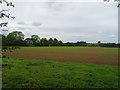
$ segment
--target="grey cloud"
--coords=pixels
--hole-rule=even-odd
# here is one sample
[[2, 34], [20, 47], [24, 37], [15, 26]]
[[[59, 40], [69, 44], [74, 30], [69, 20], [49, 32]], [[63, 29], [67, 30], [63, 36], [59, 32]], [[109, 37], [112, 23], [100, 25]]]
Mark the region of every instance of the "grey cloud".
[[48, 2], [46, 3], [50, 9], [52, 9], [56, 11], [59, 11], [63, 9], [64, 7], [64, 3], [59, 2], [55, 1], [53, 2]]
[[[39, 22], [32, 22], [31, 26], [32, 25], [35, 26], [39, 26], [43, 25]], [[28, 23], [22, 22], [21, 22], [16, 23], [19, 25], [30, 25], [29, 21]]]
[[18, 22], [17, 24], [21, 25], [25, 25], [25, 22]]
[[35, 26], [41, 26], [42, 24], [38, 22], [33, 22], [32, 25]]
[[27, 28], [23, 27], [17, 27], [17, 29], [21, 30], [25, 30]]
[[29, 30], [30, 31], [31, 30], [32, 32], [33, 28], [34, 27], [28, 27], [27, 25], [25, 26], [21, 27], [23, 26], [19, 27], [15, 27], [16, 30], [23, 30], [24, 31]]
[[[24, 25], [25, 26], [21, 27], [16, 26], [19, 28], [13, 30], [22, 30], [25, 32], [29, 32], [28, 36], [31, 34], [37, 34], [40, 36], [49, 38], [50, 37], [57, 37], [57, 38], [62, 40], [63, 41], [70, 41], [85, 40], [89, 42], [95, 42], [98, 40], [112, 42], [116, 42], [117, 40], [118, 29], [117, 28], [117, 22], [118, 18], [117, 14], [118, 10], [117, 9], [116, 4], [110, 3], [109, 4], [101, 3], [59, 3], [56, 1], [52, 1], [54, 2], [40, 3], [26, 3], [16, 4], [18, 5], [16, 10], [15, 11], [15, 16], [18, 18], [14, 19], [17, 21], [22, 20], [20, 21], [24, 21], [27, 23], [21, 22], [17, 23], [20, 25]], [[21, 14], [23, 10], [24, 10], [24, 12], [21, 16]], [[42, 27], [41, 24], [39, 21], [39, 19], [42, 23]], [[115, 34], [116, 36], [116, 37], [114, 36]], [[32, 14], [31, 12], [32, 10]]]

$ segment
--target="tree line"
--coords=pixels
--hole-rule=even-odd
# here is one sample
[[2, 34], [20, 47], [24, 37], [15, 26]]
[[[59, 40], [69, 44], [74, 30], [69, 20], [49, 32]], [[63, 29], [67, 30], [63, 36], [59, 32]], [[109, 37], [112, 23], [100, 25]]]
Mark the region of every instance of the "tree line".
[[55, 38], [48, 38], [50, 39], [45, 38], [41, 38], [37, 35], [31, 35], [31, 37], [29, 38], [25, 38], [25, 35], [20, 31], [14, 31], [10, 33], [6, 36], [2, 34], [0, 34], [0, 36], [2, 39], [2, 46], [5, 46], [3, 47], [8, 46], [81, 46], [96, 47], [119, 47], [120, 45], [120, 44], [112, 43], [102, 43], [99, 41], [96, 43], [88, 43], [85, 41], [70, 42], [64, 43], [60, 40], [58, 40]]

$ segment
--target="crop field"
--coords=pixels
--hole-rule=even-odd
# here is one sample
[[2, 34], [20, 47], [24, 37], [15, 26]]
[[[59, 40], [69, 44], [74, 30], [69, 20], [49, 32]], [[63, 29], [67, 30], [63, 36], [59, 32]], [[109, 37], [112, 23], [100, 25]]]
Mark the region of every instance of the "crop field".
[[8, 57], [17, 57], [23, 59], [28, 59], [45, 60], [50, 60], [66, 62], [72, 62], [89, 63], [93, 64], [108, 65], [118, 65], [118, 48], [108, 48], [92, 47], [21, 47], [21, 49], [18, 49], [12, 52], [10, 52], [8, 51], [3, 53], [4, 56], [4, 54]]
[[3, 88], [118, 88], [118, 48], [110, 48], [90, 47], [21, 47], [21, 48], [11, 52], [9, 51], [3, 52], [5, 53], [2, 54], [7, 56], [2, 59], [2, 84]]

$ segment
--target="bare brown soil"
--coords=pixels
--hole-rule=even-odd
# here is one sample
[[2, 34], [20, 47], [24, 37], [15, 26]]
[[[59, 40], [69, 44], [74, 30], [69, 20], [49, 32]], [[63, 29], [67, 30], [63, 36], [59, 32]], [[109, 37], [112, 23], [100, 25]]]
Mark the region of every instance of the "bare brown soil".
[[8, 51], [3, 53], [7, 56], [10, 57], [17, 57], [25, 59], [32, 59], [36, 60], [34, 59], [41, 60], [53, 60], [65, 62], [73, 62], [90, 63], [94, 64], [109, 65], [118, 65], [118, 50], [116, 49], [114, 50], [98, 48], [21, 48], [21, 49], [13, 51], [14, 52], [10, 52]]

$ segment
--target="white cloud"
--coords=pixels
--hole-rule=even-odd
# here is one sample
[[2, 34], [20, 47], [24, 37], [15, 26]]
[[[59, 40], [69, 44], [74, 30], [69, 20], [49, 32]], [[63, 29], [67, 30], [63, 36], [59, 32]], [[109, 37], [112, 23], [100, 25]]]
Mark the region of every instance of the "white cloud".
[[[16, 3], [16, 6], [12, 12], [11, 12], [16, 18], [10, 22], [13, 22], [9, 24], [9, 28], [12, 30], [19, 30], [23, 31], [26, 35], [27, 37], [33, 34], [37, 34], [41, 37], [45, 37], [49, 38], [52, 37], [54, 38], [55, 37], [63, 41], [71, 41], [84, 40], [88, 42], [97, 42], [97, 40], [100, 40], [106, 42], [117, 42], [117, 37], [108, 35], [117, 35], [118, 27], [117, 23], [118, 17], [118, 15], [117, 4], [113, 3], [105, 4], [107, 3], [74, 3], [61, 3], [63, 2], [57, 3], [59, 2], [50, 3], [46, 2], [46, 3], [25, 3], [20, 2], [22, 3]], [[114, 37], [115, 38], [110, 38], [110, 37]]]
[[108, 37], [112, 38], [116, 38], [118, 36], [114, 35], [109, 35]]
[[[12, 0], [14, 2], [104, 2], [101, 0]], [[7, 0], [10, 1], [11, 1], [11, 0]], [[111, 2], [111, 1], [110, 0], [110, 2]], [[113, 2], [113, 1], [112, 0], [112, 2]]]

